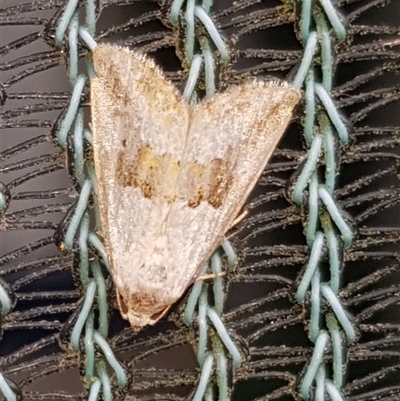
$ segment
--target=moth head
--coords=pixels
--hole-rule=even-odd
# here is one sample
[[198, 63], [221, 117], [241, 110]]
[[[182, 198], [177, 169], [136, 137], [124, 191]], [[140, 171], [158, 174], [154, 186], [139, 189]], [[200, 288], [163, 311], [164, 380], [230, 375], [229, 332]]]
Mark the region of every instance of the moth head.
[[128, 296], [123, 296], [126, 295], [117, 290], [117, 300], [121, 314], [124, 319], [128, 320], [133, 330], [138, 331], [149, 325], [153, 325], [164, 316], [170, 307], [170, 305], [166, 305], [164, 302], [160, 303], [158, 299], [153, 295], [144, 293], [138, 294], [128, 294]]

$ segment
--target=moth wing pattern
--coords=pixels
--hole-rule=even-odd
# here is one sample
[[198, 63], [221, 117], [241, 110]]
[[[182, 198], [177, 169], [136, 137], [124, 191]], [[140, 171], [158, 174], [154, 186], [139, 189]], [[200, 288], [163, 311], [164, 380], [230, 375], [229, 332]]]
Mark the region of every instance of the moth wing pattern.
[[[222, 241], [225, 234], [229, 230], [262, 172], [290, 121], [293, 109], [300, 99], [300, 93], [286, 85], [273, 82], [253, 81], [232, 88], [223, 93], [216, 94], [209, 100], [201, 103], [191, 110], [191, 118], [185, 154], [183, 160], [177, 188], [178, 198], [183, 200], [172, 205], [168, 221], [168, 232], [172, 234], [169, 242], [179, 249], [178, 264], [189, 264], [201, 268]], [[184, 233], [185, 243], [180, 242], [178, 237], [173, 234], [177, 232]]]
[[[94, 161], [97, 185], [96, 189], [101, 221], [101, 231], [107, 251], [121, 313], [125, 318], [129, 318], [131, 303], [141, 304], [134, 294], [158, 292], [165, 279], [165, 274], [147, 269], [149, 255], [154, 255], [157, 264], [162, 255], [155, 255], [154, 248], [158, 246], [157, 236], [161, 237], [165, 227], [166, 216], [173, 198], [180, 160], [184, 150], [189, 123], [189, 109], [176, 90], [164, 77], [152, 60], [123, 48], [107, 45], [99, 45], [93, 51], [93, 62], [96, 74], [91, 80], [91, 99]], [[144, 316], [148, 310], [156, 309], [157, 300], [145, 299], [141, 309]], [[154, 323], [150, 318], [136, 321], [134, 316], [130, 321], [139, 328], [143, 325]], [[159, 302], [163, 304], [172, 301], [167, 297]]]
[[91, 79], [94, 162], [98, 184], [97, 191], [103, 235], [109, 258], [121, 313], [135, 330], [156, 322], [170, 305], [177, 301], [197, 276], [199, 270], [220, 243], [256, 182], [290, 120], [292, 110], [301, 97], [296, 90], [286, 86], [255, 81], [229, 89], [194, 107], [185, 102], [152, 61], [134, 52], [108, 45], [101, 45], [94, 50], [93, 60], [97, 77]]

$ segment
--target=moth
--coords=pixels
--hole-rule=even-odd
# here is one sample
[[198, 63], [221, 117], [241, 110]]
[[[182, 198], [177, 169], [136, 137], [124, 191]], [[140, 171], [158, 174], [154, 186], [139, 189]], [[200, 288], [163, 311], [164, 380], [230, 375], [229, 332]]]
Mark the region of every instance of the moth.
[[185, 101], [152, 60], [139, 53], [111, 45], [100, 45], [92, 52], [95, 75], [91, 80], [91, 94], [94, 161], [97, 184], [97, 199], [100, 212], [101, 232], [104, 239], [121, 314], [128, 320], [135, 331], [157, 322], [196, 279], [200, 269], [221, 243], [226, 232], [231, 226], [289, 123], [293, 109], [301, 97], [299, 92], [288, 85], [254, 80], [231, 88], [193, 106]]

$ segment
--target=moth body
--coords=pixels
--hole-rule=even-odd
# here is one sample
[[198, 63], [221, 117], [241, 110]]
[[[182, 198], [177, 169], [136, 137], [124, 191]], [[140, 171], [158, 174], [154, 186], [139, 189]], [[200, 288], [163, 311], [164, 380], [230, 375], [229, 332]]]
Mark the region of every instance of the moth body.
[[220, 244], [258, 179], [290, 120], [293, 109], [300, 98], [300, 93], [286, 85], [256, 81], [248, 82], [230, 89], [194, 106], [187, 103], [151, 60], [135, 52], [109, 45], [101, 45], [94, 50], [93, 59], [96, 75], [91, 80], [91, 92], [94, 160], [97, 183], [97, 197], [100, 213], [102, 230], [122, 316], [129, 321], [135, 331], [160, 319], [168, 308], [180, 298], [187, 288], [197, 277], [201, 268]]

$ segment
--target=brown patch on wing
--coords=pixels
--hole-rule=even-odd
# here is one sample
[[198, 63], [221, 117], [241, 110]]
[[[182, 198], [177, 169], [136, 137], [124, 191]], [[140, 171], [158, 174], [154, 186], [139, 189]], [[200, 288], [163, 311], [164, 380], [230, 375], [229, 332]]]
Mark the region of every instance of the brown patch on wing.
[[[160, 305], [159, 300], [154, 295], [143, 293], [132, 294], [127, 300], [127, 304], [121, 293], [117, 289], [116, 291], [118, 304], [123, 318], [129, 320], [129, 313], [133, 311], [137, 315], [138, 319], [135, 326], [131, 321], [131, 327], [135, 332], [141, 330], [144, 326], [143, 321], [147, 324], [153, 324], [165, 316], [169, 309], [171, 308], [172, 304], [168, 305]], [[140, 316], [144, 320], [140, 323]], [[149, 318], [151, 322], [148, 321]]]
[[160, 301], [159, 298], [152, 294], [147, 293], [143, 292], [141, 293], [131, 294], [130, 297], [129, 302], [136, 312], [147, 315], [151, 316], [159, 313], [163, 311], [168, 305], [160, 305]]
[[[206, 166], [194, 161], [187, 162], [182, 166], [180, 160], [175, 160], [171, 154], [156, 155], [148, 144], [142, 145], [134, 156], [129, 154], [123, 142], [118, 156], [116, 178], [117, 183], [124, 188], [129, 186], [139, 188], [145, 198], [161, 198], [170, 203], [177, 201], [187, 200], [189, 207], [195, 208], [203, 201], [207, 202], [216, 209], [222, 206], [233, 180], [230, 174], [231, 169], [229, 154], [225, 159], [217, 158]], [[178, 178], [183, 183], [178, 194], [176, 186]]]
[[175, 199], [175, 185], [180, 168], [180, 161], [174, 160], [171, 154], [156, 155], [149, 145], [145, 144], [139, 148], [135, 156], [129, 154], [123, 145], [118, 155], [116, 179], [120, 186], [125, 187], [129, 186], [139, 188], [142, 192], [144, 197], [149, 198], [158, 197], [173, 203]]
[[99, 79], [103, 81], [103, 84], [107, 84], [108, 89], [107, 92], [107, 96], [111, 99], [112, 103], [117, 102], [121, 104], [126, 107], [129, 103], [129, 95], [126, 89], [126, 84], [121, 81], [119, 72], [117, 67], [113, 64], [108, 61], [110, 60], [105, 60], [101, 57], [98, 57], [102, 54], [97, 51], [94, 55], [94, 61], [96, 64], [96, 78], [94, 79]]
[[207, 167], [194, 162], [189, 164], [187, 173], [188, 189], [188, 207], [195, 208], [203, 201], [208, 202], [212, 207], [217, 208], [221, 207], [223, 204], [232, 181], [228, 171], [229, 158], [225, 159], [215, 158]]

